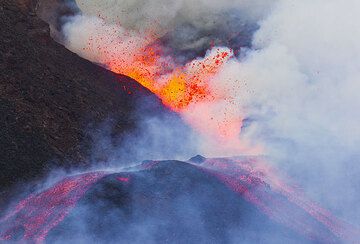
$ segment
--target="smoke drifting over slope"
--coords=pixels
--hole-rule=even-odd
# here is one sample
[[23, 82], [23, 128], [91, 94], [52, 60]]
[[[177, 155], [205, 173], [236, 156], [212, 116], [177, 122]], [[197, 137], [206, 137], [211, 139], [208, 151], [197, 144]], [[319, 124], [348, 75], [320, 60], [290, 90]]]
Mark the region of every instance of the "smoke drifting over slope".
[[210, 42], [225, 43], [230, 36], [234, 38], [241, 33], [241, 38], [248, 38], [247, 43], [249, 43], [251, 33], [246, 33], [248, 26], [256, 27], [256, 21], [266, 14], [266, 10], [274, 1], [251, 1], [247, 0], [225, 1], [221, 2], [217, 1], [192, 1], [188, 0], [174, 1], [173, 0], [167, 1], [162, 0], [150, 1], [145, 1], [141, 0], [135, 1], [123, 0], [101, 1], [94, 0], [90, 1], [79, 0], [77, 3], [83, 13], [89, 16], [98, 16], [104, 19], [106, 23], [120, 23], [122, 27], [128, 30], [134, 30], [141, 33], [151, 30], [155, 36], [160, 38], [165, 37], [171, 47], [180, 50], [189, 50], [194, 51], [208, 46]]
[[282, 183], [274, 171], [259, 158], [244, 157], [208, 159], [197, 157], [188, 162], [174, 161], [149, 161], [120, 171], [94, 172], [73, 175], [58, 182], [50, 187], [19, 202], [4, 218], [0, 218], [0, 240], [7, 241], [46, 243], [203, 243], [337, 243], [343, 241], [352, 242], [356, 237], [357, 230], [339, 220], [330, 213], [305, 198], [302, 193], [290, 186]]
[[[69, 49], [90, 60], [101, 64], [114, 72], [123, 73], [135, 79], [155, 93], [163, 100], [164, 104], [178, 112], [203, 138], [202, 153], [220, 155], [245, 153], [270, 155], [278, 162], [285, 162], [285, 166], [308, 187], [317, 199], [322, 200], [342, 215], [356, 222], [360, 222], [360, 211], [355, 206], [358, 199], [358, 183], [355, 178], [359, 159], [358, 146], [360, 135], [358, 127], [360, 120], [358, 91], [360, 87], [360, 27], [359, 2], [354, 0], [340, 1], [311, 0], [296, 1], [180, 1], [76, 1], [82, 14], [68, 20], [63, 29]], [[332, 198], [335, 190], [342, 201]]]

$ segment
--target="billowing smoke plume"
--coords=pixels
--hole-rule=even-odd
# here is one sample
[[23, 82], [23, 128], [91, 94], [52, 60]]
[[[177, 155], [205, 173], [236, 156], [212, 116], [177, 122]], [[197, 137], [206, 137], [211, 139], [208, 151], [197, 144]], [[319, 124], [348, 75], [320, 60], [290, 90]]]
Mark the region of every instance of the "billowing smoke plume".
[[206, 137], [212, 138], [209, 144], [204, 147], [205, 151], [210, 152], [219, 147], [219, 141], [224, 145], [218, 152], [225, 154], [236, 154], [243, 152], [254, 154], [260, 152], [260, 147], [256, 145], [249, 145], [248, 141], [244, 139], [239, 140], [240, 129], [245, 115], [242, 109], [227, 88], [212, 86], [215, 76], [227, 63], [231, 59], [236, 60], [242, 49], [250, 48], [253, 33], [258, 27], [258, 22], [265, 17], [274, 1], [229, 1], [222, 3], [215, 1], [165, 1], [76, 1], [83, 14], [70, 19], [63, 29], [67, 40], [67, 47], [89, 60], [102, 64], [114, 72], [125, 74], [133, 78], [148, 88], [160, 97], [166, 105], [183, 114], [183, 118], [191, 124]]
[[78, 0], [77, 4], [83, 14], [70, 18], [63, 29], [69, 49], [116, 72], [129, 75], [158, 95], [166, 105], [175, 110], [207, 140], [203, 140], [203, 154], [217, 154], [260, 153], [270, 155], [276, 162], [283, 162], [292, 174], [313, 190], [317, 199], [326, 203], [344, 217], [348, 217], [355, 222], [360, 222], [360, 211], [355, 206], [358, 199], [355, 178], [359, 167], [355, 167], [359, 159], [358, 147], [360, 140], [360, 111], [359, 83], [360, 71], [360, 4], [357, 0], [338, 1], [334, 0], [272, 1], [248, 1], [244, 0], [222, 1], [160, 1], [114, 1], [86, 1]]
[[128, 30], [133, 30], [142, 33], [151, 30], [156, 37], [163, 38], [169, 42], [168, 45], [173, 49], [193, 51], [206, 48], [211, 41], [220, 44], [229, 44], [232, 37], [234, 46], [240, 44], [235, 42], [235, 38], [248, 39], [242, 44], [249, 44], [251, 32], [247, 32], [252, 28], [256, 28], [256, 23], [266, 12], [268, 8], [274, 1], [259, 1], [241, 0], [223, 1], [221, 2], [213, 0], [207, 1], [199, 0], [195, 1], [187, 0], [176, 1], [172, 0], [160, 0], [150, 1], [138, 0], [136, 1], [122, 0], [100, 1], [94, 0], [89, 1], [79, 0], [76, 2], [84, 14], [88, 16], [97, 16], [103, 19], [107, 24], [121, 24], [122, 27]]

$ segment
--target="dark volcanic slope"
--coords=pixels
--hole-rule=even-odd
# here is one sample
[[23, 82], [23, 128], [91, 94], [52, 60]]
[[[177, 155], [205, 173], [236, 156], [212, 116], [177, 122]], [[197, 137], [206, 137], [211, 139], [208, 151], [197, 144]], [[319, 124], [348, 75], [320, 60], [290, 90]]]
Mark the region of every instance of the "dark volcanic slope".
[[238, 241], [269, 243], [277, 239], [285, 241], [294, 238], [304, 242], [306, 239], [290, 230], [270, 220], [253, 205], [237, 195], [214, 177], [192, 165], [177, 161], [164, 161], [156, 164], [147, 169], [129, 173], [112, 174], [103, 178], [89, 190], [79, 204], [61, 224], [51, 231], [46, 239], [46, 243], [66, 242], [111, 243], [220, 243], [235, 243], [238, 237]]
[[137, 166], [117, 172], [91, 172], [75, 175], [64, 179], [38, 194], [31, 195], [18, 203], [4, 217], [0, 218], [0, 240], [16, 240], [52, 243], [341, 243], [345, 241], [352, 243], [358, 236], [358, 230], [337, 219], [328, 212], [307, 199], [298, 191], [284, 184], [268, 170], [261, 170], [262, 161], [252, 158], [230, 158], [228, 159], [205, 159], [201, 162], [194, 163], [175, 161], [149, 161]]
[[[87, 153], [87, 148], [90, 142], [86, 135], [86, 127], [89, 122], [95, 124], [109, 117], [115, 118], [115, 129], [118, 134], [128, 131], [136, 127], [136, 120], [134, 116], [134, 109], [137, 99], [149, 93], [135, 82], [123, 76], [118, 76], [79, 57], [55, 42], [50, 38], [48, 25], [37, 17], [32, 11], [31, 1], [1, 0], [0, 13], [0, 71], [0, 193], [16, 182], [20, 182], [37, 176], [46, 169], [58, 164], [64, 166], [68, 162], [76, 163], [81, 162]], [[56, 163], [49, 164], [49, 160]]]

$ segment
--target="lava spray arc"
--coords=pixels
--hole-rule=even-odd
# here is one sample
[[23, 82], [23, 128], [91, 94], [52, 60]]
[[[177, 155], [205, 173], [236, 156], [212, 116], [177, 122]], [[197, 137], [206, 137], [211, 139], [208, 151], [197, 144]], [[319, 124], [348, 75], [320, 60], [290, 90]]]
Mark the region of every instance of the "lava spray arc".
[[[220, 76], [225, 66], [238, 61], [236, 56], [242, 43], [237, 43], [234, 47], [238, 49], [224, 45], [214, 45], [215, 41], [211, 37], [200, 45], [202, 50], [194, 50], [190, 48], [191, 55], [185, 57], [181, 51], [175, 53], [179, 48], [172, 46], [164, 40], [167, 30], [160, 22], [153, 18], [144, 20], [144, 27], [132, 29], [111, 14], [97, 10], [98, 16], [94, 17], [85, 12], [92, 3], [85, 3], [78, 1], [79, 6], [85, 13], [74, 17], [64, 25], [63, 30], [66, 40], [67, 47], [88, 59], [102, 65], [115, 73], [123, 74], [132, 78], [158, 96], [167, 107], [179, 113], [185, 121], [201, 134], [224, 145], [223, 149], [230, 151], [234, 154], [244, 153], [253, 154], [260, 154], [262, 149], [260, 145], [249, 145], [244, 137], [240, 139], [240, 134], [244, 118], [244, 112], [238, 103], [238, 87], [243, 85], [241, 81], [225, 80]], [[78, 32], [79, 28], [86, 30], [82, 34]], [[219, 86], [219, 78], [223, 84]], [[238, 33], [241, 37], [244, 33]]]

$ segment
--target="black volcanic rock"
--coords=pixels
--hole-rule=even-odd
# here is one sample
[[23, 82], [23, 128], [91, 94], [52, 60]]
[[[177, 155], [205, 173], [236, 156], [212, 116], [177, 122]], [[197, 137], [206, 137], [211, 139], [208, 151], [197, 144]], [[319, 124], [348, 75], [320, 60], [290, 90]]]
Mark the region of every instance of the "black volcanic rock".
[[199, 164], [204, 162], [206, 159], [206, 158], [200, 155], [197, 155], [189, 159], [190, 162]]
[[[33, 0], [1, 0], [0, 13], [0, 71], [0, 193], [4, 194], [8, 188], [16, 183], [27, 181], [39, 176], [50, 168], [59, 166], [66, 167], [85, 164], [84, 159], [88, 153], [91, 140], [87, 135], [87, 126], [90, 122], [94, 126], [108, 118], [113, 118], [114, 134], [119, 136], [124, 133], [135, 129], [137, 125], [136, 110], [140, 100], [144, 97], [151, 101], [149, 111], [165, 111], [158, 100], [136, 82], [124, 76], [116, 75], [81, 58], [64, 47], [52, 40], [48, 24], [36, 16], [34, 8], [37, 2]], [[0, 195], [0, 199], [5, 199], [4, 195]]]

